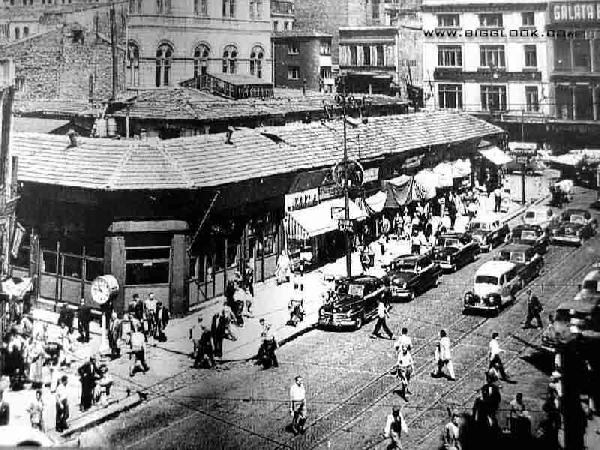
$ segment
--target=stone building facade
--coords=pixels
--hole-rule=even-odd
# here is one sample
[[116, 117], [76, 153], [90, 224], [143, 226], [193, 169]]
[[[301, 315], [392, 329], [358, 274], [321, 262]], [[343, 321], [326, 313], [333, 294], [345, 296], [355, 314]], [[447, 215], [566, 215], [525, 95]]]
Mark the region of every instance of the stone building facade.
[[[16, 95], [17, 99], [25, 100], [69, 98], [71, 100], [105, 99], [110, 97], [112, 90], [112, 58], [110, 42], [106, 38], [85, 30], [78, 26], [66, 26], [25, 39], [0, 46], [0, 59], [7, 58], [12, 60], [14, 65], [14, 73], [19, 90]], [[118, 91], [124, 87], [124, 48], [118, 47], [118, 72], [119, 76]]]
[[161, 0], [156, 2], [132, 2], [129, 13], [128, 26], [128, 41], [127, 86], [131, 89], [176, 86], [179, 82], [191, 79], [203, 74], [215, 75], [224, 74], [251, 77], [268, 82], [272, 81], [270, 2], [258, 0], [243, 3], [235, 0], [197, 0]]

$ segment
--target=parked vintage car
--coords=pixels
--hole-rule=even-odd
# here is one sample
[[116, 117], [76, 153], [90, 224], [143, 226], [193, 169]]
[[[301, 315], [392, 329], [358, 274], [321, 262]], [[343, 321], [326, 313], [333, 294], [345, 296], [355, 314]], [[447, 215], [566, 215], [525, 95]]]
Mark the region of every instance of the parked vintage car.
[[540, 274], [544, 263], [544, 260], [536, 250], [534, 246], [519, 244], [509, 244], [498, 252], [495, 260], [504, 261], [510, 261], [516, 265], [517, 275], [521, 281], [521, 286], [530, 282]]
[[489, 251], [494, 247], [504, 242], [507, 238], [510, 232], [509, 228], [506, 224], [502, 224], [498, 219], [490, 218], [476, 218], [467, 225], [467, 231], [479, 244], [482, 251]]
[[523, 216], [522, 220], [525, 225], [536, 225], [541, 227], [545, 230], [552, 225], [556, 225], [560, 221], [560, 217], [550, 208], [544, 207], [535, 207], [527, 210]]
[[579, 246], [583, 245], [584, 241], [592, 236], [592, 231], [590, 226], [579, 223], [567, 222], [561, 222], [560, 224], [550, 229], [549, 234], [550, 244], [558, 245], [562, 244], [565, 245], [572, 245]]
[[418, 295], [424, 292], [430, 288], [438, 285], [442, 270], [439, 264], [435, 263], [429, 253], [422, 255], [416, 255], [398, 258], [391, 263], [388, 276], [391, 281], [391, 290], [393, 300], [412, 300]]
[[318, 326], [323, 327], [343, 328], [350, 327], [360, 329], [365, 322], [377, 316], [378, 303], [383, 294], [385, 288], [383, 282], [378, 278], [370, 276], [356, 276], [354, 277], [346, 278], [336, 281], [335, 290], [336, 294], [331, 301], [323, 305], [319, 311]]
[[453, 272], [469, 263], [474, 262], [480, 252], [480, 247], [478, 243], [472, 239], [470, 235], [463, 233], [447, 233], [441, 235], [433, 254], [433, 258], [434, 262], [438, 263], [442, 269]]
[[518, 225], [511, 231], [510, 242], [514, 244], [521, 244], [533, 246], [536, 252], [541, 255], [547, 253], [549, 242], [549, 238], [546, 232], [538, 225]]
[[509, 261], [488, 261], [477, 270], [474, 281], [474, 290], [466, 293], [463, 300], [465, 313], [474, 312], [490, 312], [496, 314], [504, 307], [508, 304], [514, 302], [516, 293], [521, 287], [521, 280], [518, 274], [518, 265]]
[[597, 224], [597, 219], [593, 216], [591, 212], [585, 209], [577, 209], [571, 208], [562, 212], [561, 217], [561, 221], [565, 222], [581, 224], [588, 226], [591, 230], [592, 234], [596, 234]]

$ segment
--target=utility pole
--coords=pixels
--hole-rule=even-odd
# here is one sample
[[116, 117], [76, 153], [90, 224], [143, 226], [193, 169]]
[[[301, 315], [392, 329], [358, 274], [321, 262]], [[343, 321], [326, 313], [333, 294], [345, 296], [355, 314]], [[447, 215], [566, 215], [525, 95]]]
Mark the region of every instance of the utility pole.
[[[348, 180], [348, 161], [347, 144], [346, 105], [347, 101], [346, 94], [346, 86], [345, 79], [343, 79], [343, 91], [342, 98], [343, 130], [343, 143], [344, 151], [343, 158], [344, 180], [344, 184], [343, 188], [345, 209], [345, 222], [349, 223], [349, 203]], [[351, 277], [351, 264], [352, 266], [351, 256], [350, 231], [345, 227], [346, 258], [346, 264], [347, 276]]]
[[115, 101], [117, 96], [118, 74], [118, 70], [117, 61], [118, 57], [117, 48], [117, 33], [116, 26], [115, 13], [114, 2], [111, 2], [110, 17], [110, 34], [111, 40], [112, 62], [112, 100]]
[[[529, 160], [529, 155], [523, 160], [522, 167], [522, 204], [525, 205], [526, 203], [526, 173], [527, 163]], [[524, 137], [524, 109], [522, 109], [521, 120], [521, 142], [525, 142]]]

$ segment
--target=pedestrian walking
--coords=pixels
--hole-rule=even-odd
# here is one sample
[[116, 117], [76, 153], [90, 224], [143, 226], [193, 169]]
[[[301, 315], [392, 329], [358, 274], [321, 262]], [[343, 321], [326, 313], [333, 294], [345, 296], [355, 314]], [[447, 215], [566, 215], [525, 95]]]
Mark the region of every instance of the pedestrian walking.
[[144, 305], [138, 294], [137, 293], [133, 295], [134, 302], [134, 315], [137, 320], [141, 322], [143, 321], [144, 315]]
[[307, 410], [306, 403], [306, 390], [304, 386], [302, 376], [296, 376], [294, 382], [290, 388], [290, 413], [292, 417], [292, 423], [291, 428], [295, 435], [299, 433], [304, 433], [304, 428], [306, 421]]
[[412, 340], [408, 335], [408, 329], [404, 326], [401, 331], [401, 334], [398, 339], [395, 345], [395, 347], [396, 351], [400, 352], [403, 348], [407, 348], [410, 353], [412, 349]]
[[385, 319], [389, 317], [389, 303], [387, 300], [391, 295], [389, 283], [390, 284], [389, 278], [386, 282], [385, 290], [382, 297], [379, 299], [377, 312], [378, 318], [375, 327], [371, 336], [372, 338], [376, 338], [381, 337], [380, 333], [381, 327], [387, 333], [390, 340], [393, 340], [393, 332], [389, 328]]
[[510, 403], [509, 428], [514, 437], [521, 439], [525, 439], [531, 436], [531, 418], [527, 409], [523, 401], [523, 394], [519, 392]]
[[9, 425], [10, 417], [10, 407], [8, 403], [4, 399], [3, 394], [4, 396], [4, 391], [0, 389], [0, 426], [2, 426]]
[[443, 434], [442, 439], [443, 443], [442, 448], [444, 450], [461, 450], [460, 437], [460, 430], [459, 426], [460, 422], [460, 418], [459, 413], [455, 411], [451, 413], [448, 407], [448, 411], [450, 418], [449, 422], [445, 425]]
[[452, 360], [450, 346], [450, 340], [445, 330], [440, 330], [440, 339], [437, 345], [435, 358], [437, 365], [437, 371], [431, 374], [434, 377], [438, 377], [445, 376], [444, 369], [446, 369], [448, 373], [447, 378], [452, 381], [456, 381]]
[[502, 196], [502, 192], [499, 186], [494, 190], [494, 195], [495, 203], [494, 212], [498, 212], [497, 213], [501, 212]]
[[532, 295], [531, 289], [528, 292], [527, 312], [527, 316], [525, 321], [524, 328], [528, 328], [532, 327], [532, 320], [535, 319], [536, 321], [536, 326], [533, 328], [542, 328], [543, 326], [541, 315], [542, 310], [543, 312], [543, 307], [539, 299], [536, 295]]
[[85, 298], [81, 297], [80, 304], [78, 310], [78, 323], [79, 341], [85, 343], [89, 342], [90, 338], [91, 308], [90, 306], [85, 304]]
[[262, 339], [260, 350], [259, 348], [258, 359], [259, 363], [262, 363], [264, 368], [267, 369], [271, 367], [278, 367], [279, 365], [275, 351], [278, 346], [277, 341], [271, 330], [272, 325], [263, 321], [261, 324], [262, 329], [260, 335]]
[[224, 306], [221, 313], [223, 322], [224, 332], [224, 338], [232, 341], [236, 341], [237, 339], [231, 328], [232, 321], [235, 321], [235, 316], [229, 306], [225, 305]]
[[193, 368], [201, 368], [205, 367], [210, 368], [215, 367], [214, 354], [211, 332], [202, 322], [202, 318], [199, 317], [200, 336], [196, 345], [197, 349]]
[[154, 293], [150, 292], [144, 304], [144, 308], [148, 324], [148, 334], [154, 337], [156, 333], [156, 329], [157, 325], [156, 320], [157, 305], [157, 301], [155, 298]]
[[67, 328], [69, 333], [72, 333], [73, 331], [74, 312], [67, 306], [67, 303], [64, 303], [59, 313], [59, 317], [57, 323], [59, 327], [64, 324]]
[[92, 406], [94, 390], [96, 383], [96, 378], [99, 373], [96, 364], [95, 358], [91, 355], [88, 360], [79, 367], [78, 372], [80, 379], [81, 388], [80, 409], [82, 411], [88, 410]]
[[402, 347], [397, 359], [396, 370], [397, 377], [400, 382], [400, 394], [407, 402], [408, 400], [406, 396], [408, 394], [412, 394], [409, 388], [410, 384], [410, 380], [414, 369], [414, 362], [412, 357], [407, 347]]
[[35, 393], [35, 398], [32, 402], [27, 409], [30, 417], [30, 423], [33, 429], [37, 429], [43, 432], [45, 427], [44, 426], [44, 421], [43, 417], [44, 411], [44, 405], [42, 397], [42, 390], [38, 389]]
[[505, 351], [500, 347], [498, 340], [499, 335], [496, 331], [492, 333], [492, 338], [489, 343], [489, 368], [495, 368], [499, 373], [503, 381], [511, 382], [510, 378], [506, 372], [500, 355]]
[[63, 375], [60, 380], [60, 382], [56, 390], [56, 431], [60, 433], [68, 428], [67, 422], [69, 417], [69, 406], [68, 402], [67, 389], [68, 379], [67, 375]]
[[132, 378], [137, 370], [141, 370], [145, 372], [149, 370], [146, 360], [147, 355], [145, 338], [138, 325], [134, 325], [134, 330], [131, 337], [131, 348], [130, 359], [134, 359], [129, 370], [129, 374]]
[[213, 343], [214, 355], [215, 357], [222, 358], [223, 354], [222, 352], [224, 335], [225, 335], [224, 324], [223, 316], [217, 312], [213, 317], [211, 327], [211, 331]]
[[164, 304], [160, 301], [158, 301], [157, 304], [155, 318], [156, 316], [156, 335], [155, 335], [160, 342], [166, 342], [167, 338], [165, 331], [169, 321], [170, 315], [168, 310]]
[[113, 310], [111, 314], [111, 318], [108, 327], [108, 336], [109, 345], [111, 352], [111, 358], [114, 359], [120, 357], [119, 339], [122, 333], [122, 321], [118, 317], [117, 313]]
[[390, 450], [396, 449], [399, 450], [403, 450], [401, 439], [402, 434], [408, 434], [408, 429], [407, 424], [401, 412], [399, 407], [393, 407], [392, 414], [388, 415], [384, 431], [384, 437], [391, 439], [387, 449]]

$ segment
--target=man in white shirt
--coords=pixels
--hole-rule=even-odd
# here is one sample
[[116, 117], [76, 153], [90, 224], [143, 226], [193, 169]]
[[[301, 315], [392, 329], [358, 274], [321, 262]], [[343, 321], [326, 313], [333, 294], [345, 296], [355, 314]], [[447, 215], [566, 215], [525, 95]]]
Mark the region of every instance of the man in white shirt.
[[408, 335], [408, 329], [404, 326], [401, 331], [401, 334], [398, 339], [395, 345], [395, 350], [401, 352], [402, 348], [406, 348], [410, 352], [412, 349], [412, 340]]
[[370, 338], [376, 338], [381, 337], [380, 333], [381, 327], [388, 335], [390, 340], [393, 340], [393, 332], [389, 328], [386, 322], [386, 318], [388, 317], [388, 308], [386, 299], [391, 296], [389, 281], [386, 287], [382, 298], [380, 298], [378, 305], [378, 318], [373, 332]]
[[500, 355], [504, 350], [500, 348], [498, 340], [499, 333], [493, 331], [491, 340], [489, 343], [489, 368], [495, 368], [499, 373], [503, 381], [510, 381], [510, 377], [506, 374]]
[[402, 347], [397, 360], [397, 376], [401, 383], [401, 390], [400, 394], [406, 401], [406, 394], [411, 394], [409, 387], [411, 377], [414, 370], [414, 362], [410, 353], [406, 347]]
[[303, 378], [300, 376], [296, 376], [294, 384], [290, 388], [290, 413], [293, 417], [292, 428], [294, 434], [303, 433], [304, 431], [304, 425], [306, 421], [306, 391], [303, 382]]
[[384, 436], [390, 439], [390, 443], [387, 449], [395, 449], [402, 450], [401, 437], [402, 433], [407, 434], [408, 432], [408, 428], [406, 422], [403, 417], [398, 407], [393, 407], [392, 414], [388, 415], [386, 425], [384, 431]]
[[440, 330], [440, 339], [438, 344], [437, 353], [437, 373], [431, 374], [435, 377], [441, 377], [443, 374], [444, 367], [446, 367], [448, 372], [448, 379], [455, 382], [455, 375], [452, 360], [450, 346], [450, 340], [445, 330]]
[[69, 415], [69, 411], [67, 393], [67, 385], [68, 379], [67, 375], [63, 375], [59, 384], [56, 390], [56, 431], [61, 432], [68, 428], [67, 422]]

